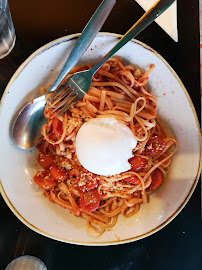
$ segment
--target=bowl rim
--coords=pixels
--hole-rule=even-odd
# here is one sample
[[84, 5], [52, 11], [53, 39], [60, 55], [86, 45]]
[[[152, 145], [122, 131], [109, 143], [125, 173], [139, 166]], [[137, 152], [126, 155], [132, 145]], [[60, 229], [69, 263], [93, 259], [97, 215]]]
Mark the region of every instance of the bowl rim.
[[[185, 206], [189, 200], [195, 189], [197, 185], [201, 171], [202, 165], [202, 154], [200, 125], [196, 111], [192, 101], [185, 87], [180, 79], [174, 70], [162, 56], [156, 51], [149, 46], [144, 43], [140, 41], [135, 39], [130, 40], [140, 45], [154, 54], [165, 64], [177, 81], [181, 87], [188, 101], [195, 119], [198, 131], [200, 145], [200, 149], [198, 169], [196, 176], [194, 180], [191, 188], [189, 192], [182, 203], [171, 216], [167, 218], [167, 220], [151, 230], [141, 235], [121, 240], [102, 242], [93, 242], [77, 241], [69, 240], [55, 236], [43, 231], [27, 221], [19, 212], [14, 206], [9, 199], [3, 187], [2, 183], [0, 178], [0, 192], [4, 200], [10, 209], [21, 222], [28, 227], [34, 231], [42, 235], [55, 240], [67, 243], [86, 246], [105, 246], [123, 244], [133, 242], [142, 239], [151, 235], [157, 232], [171, 222], [181, 211]], [[18, 68], [13, 75], [9, 81], [5, 89], [0, 102], [0, 113], [1, 115], [2, 108], [1, 104], [3, 104], [6, 94], [9, 90], [10, 87], [18, 77], [25, 67], [36, 57], [42, 53], [50, 48], [59, 44], [70, 40], [77, 39], [82, 33], [76, 33], [70, 35], [64, 36], [54, 40], [44, 45], [31, 54]], [[106, 32], [99, 32], [96, 36], [107, 36], [114, 37], [119, 39], [124, 35]]]

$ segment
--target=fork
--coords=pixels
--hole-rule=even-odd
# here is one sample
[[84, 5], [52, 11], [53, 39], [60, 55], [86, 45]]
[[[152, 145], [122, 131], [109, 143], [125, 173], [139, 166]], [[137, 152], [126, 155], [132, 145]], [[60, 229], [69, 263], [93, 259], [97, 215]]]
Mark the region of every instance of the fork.
[[170, 6], [175, 0], [159, 0], [132, 26], [114, 47], [94, 66], [90, 69], [85, 71], [78, 72], [69, 77], [65, 83], [64, 83], [62, 88], [59, 88], [53, 92], [51, 97], [47, 100], [46, 105], [49, 105], [49, 108], [53, 108], [52, 113], [56, 113], [55, 116], [59, 115], [67, 110], [72, 106], [82, 99], [89, 89], [92, 81], [93, 76], [98, 69], [111, 57], [121, 48], [129, 41], [135, 36], [137, 35], [149, 25]]

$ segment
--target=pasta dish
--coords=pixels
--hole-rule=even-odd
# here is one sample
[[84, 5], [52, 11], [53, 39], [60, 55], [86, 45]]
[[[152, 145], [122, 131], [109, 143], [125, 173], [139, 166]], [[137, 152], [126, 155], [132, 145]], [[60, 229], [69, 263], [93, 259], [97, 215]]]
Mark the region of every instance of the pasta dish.
[[[88, 228], [98, 234], [102, 234], [107, 228], [111, 228], [115, 225], [120, 214], [127, 218], [136, 214], [139, 210], [141, 204], [149, 202], [149, 195], [159, 188], [166, 179], [171, 163], [171, 158], [175, 152], [177, 147], [177, 141], [168, 135], [157, 114], [157, 110], [158, 106], [155, 97], [148, 91], [147, 86], [150, 74], [155, 66], [151, 64], [146, 72], [141, 72], [141, 70], [130, 65], [124, 65], [118, 57], [113, 57], [104, 64], [95, 74], [90, 88], [87, 94], [76, 104], [64, 113], [56, 117], [51, 113], [54, 108], [46, 106], [44, 112], [47, 122], [42, 128], [41, 132], [43, 137], [40, 143], [37, 147], [39, 151], [38, 161], [44, 170], [38, 171], [34, 177], [34, 181], [44, 190], [44, 195], [51, 201], [70, 211], [74, 216], [86, 219]], [[93, 118], [105, 118], [111, 117], [121, 123], [129, 127], [137, 141], [137, 145], [132, 152], [134, 156], [128, 160], [132, 169], [111, 176], [97, 175], [85, 169], [80, 163], [77, 157], [75, 144], [77, 133], [83, 124]], [[68, 76], [76, 72], [90, 68], [89, 65], [73, 68]]]

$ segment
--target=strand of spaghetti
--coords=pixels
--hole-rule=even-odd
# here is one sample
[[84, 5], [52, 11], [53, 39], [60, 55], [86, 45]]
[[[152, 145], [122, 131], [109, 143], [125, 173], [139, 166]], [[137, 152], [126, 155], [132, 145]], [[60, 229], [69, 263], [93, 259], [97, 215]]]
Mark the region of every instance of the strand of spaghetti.
[[109, 191], [105, 191], [105, 194], [103, 194], [103, 198], [107, 199], [116, 197], [121, 198], [127, 198], [128, 196], [128, 194], [125, 194], [120, 192], [118, 193], [119, 192], [114, 192], [113, 194]]
[[105, 110], [104, 109], [106, 94], [106, 91], [102, 90], [101, 93], [100, 103], [99, 107], [99, 111], [97, 112], [101, 111]]
[[[88, 229], [94, 233], [96, 233], [98, 235], [104, 234], [103, 233], [105, 230], [105, 228], [100, 226], [97, 226], [96, 228], [92, 225], [90, 221], [87, 220], [87, 223]], [[86, 218], [84, 216], [81, 217]]]
[[129, 117], [131, 116], [127, 114], [127, 113], [119, 111], [108, 110], [102, 111], [98, 110], [98, 113], [103, 114], [108, 114], [106, 115], [111, 114], [116, 115], [128, 118]]
[[140, 207], [140, 205], [139, 204], [135, 204], [134, 208], [131, 212], [127, 213], [127, 210], [130, 209], [131, 211], [131, 208], [126, 206], [124, 207], [123, 205], [121, 212], [121, 213], [124, 217], [128, 218], [134, 215], [139, 211]]
[[134, 127], [134, 123], [132, 119], [130, 122], [130, 126], [133, 133], [137, 141], [142, 141], [146, 140], [147, 136], [148, 138], [148, 133], [146, 128], [145, 127], [141, 118], [135, 115], [134, 116], [135, 120], [139, 123], [142, 128], [145, 135], [141, 137], [136, 135], [136, 133]]
[[[105, 200], [105, 203], [99, 206], [99, 210], [101, 208], [103, 208], [110, 204], [114, 199], [115, 198], [110, 198], [109, 200]], [[102, 199], [101, 200], [102, 202]]]
[[86, 102], [79, 102], [75, 104], [75, 107], [79, 107], [86, 106]]
[[155, 98], [149, 93], [145, 90], [143, 86], [142, 87], [141, 85], [140, 90], [143, 94], [144, 97], [151, 102], [151, 100], [153, 104], [152, 105], [155, 110], [159, 109], [158, 108], [158, 106], [156, 98]]
[[129, 106], [130, 105], [131, 106], [133, 102], [134, 101], [129, 102], [131, 101], [122, 100], [116, 97], [112, 96], [111, 95], [111, 100], [116, 102], [121, 103], [124, 105], [124, 104]]
[[[132, 116], [133, 118], [135, 114], [139, 114], [145, 107], [146, 103], [146, 99], [144, 97], [140, 97], [138, 98], [137, 98], [134, 104], [133, 111], [133, 116]], [[139, 108], [138, 110], [138, 101], [140, 103], [140, 101], [144, 101], [142, 102], [141, 103], [142, 103]]]
[[177, 145], [173, 151], [172, 151], [170, 155], [169, 155], [165, 158], [153, 166], [147, 173], [144, 177], [143, 180], [144, 180], [157, 168], [161, 165], [172, 156], [173, 156], [176, 151], [177, 147]]
[[142, 198], [132, 198], [134, 199], [125, 200], [125, 203], [127, 207], [132, 207], [136, 204], [138, 203], [142, 203], [143, 199], [142, 201]]
[[89, 88], [88, 94], [99, 97], [101, 97], [101, 90], [95, 87], [94, 88], [91, 84], [90, 90]]
[[[148, 176], [143, 178], [140, 184], [137, 185], [132, 188], [128, 191], [128, 194], [132, 194], [137, 191], [141, 191], [142, 193], [145, 192], [145, 191], [150, 185], [152, 181], [151, 177], [149, 174]], [[144, 186], [144, 190], [143, 188]]]
[[153, 97], [151, 93], [148, 92], [145, 88], [145, 86], [140, 86], [140, 90], [144, 95], [145, 98], [149, 99]]
[[[131, 109], [131, 113], [130, 114], [133, 119], [134, 115], [140, 113], [142, 111], [146, 104], [146, 99], [144, 97], [141, 97], [137, 98], [133, 105]], [[143, 101], [143, 103], [139, 109], [137, 109], [138, 103], [139, 101]]]
[[106, 224], [107, 223], [103, 223], [99, 221], [95, 218], [92, 218], [91, 215], [93, 213], [87, 213], [89, 214], [83, 213], [82, 212], [82, 216], [86, 219], [92, 223], [94, 223], [96, 225], [106, 228], [110, 228], [114, 226], [116, 224], [117, 220], [117, 216], [111, 217], [110, 222]]
[[87, 99], [86, 101], [86, 108], [85, 106], [86, 109], [90, 114], [94, 119], [95, 117], [95, 115], [97, 111], [97, 108], [91, 104]]
[[[79, 208], [74, 199], [72, 196], [67, 196], [67, 198], [72, 206], [72, 208], [74, 211], [76, 216], [80, 216], [80, 212]], [[61, 200], [61, 204], [62, 202], [66, 202], [67, 201], [62, 198], [61, 197], [61, 192], [59, 192], [57, 197], [60, 202]]]
[[143, 82], [145, 79], [145, 77], [146, 79], [155, 67], [155, 65], [153, 64], [151, 64], [148, 70], [139, 78], [139, 82]]
[[115, 108], [114, 106], [112, 110], [122, 111], [128, 113], [129, 114], [130, 113], [130, 109], [125, 108], [117, 106], [115, 106]]
[[118, 87], [124, 91], [134, 102], [136, 98], [125, 86], [124, 87], [121, 83], [115, 82], [94, 82], [93, 81], [92, 86], [104, 86], [102, 87], [106, 86], [104, 87], [114, 86]]
[[171, 146], [174, 144], [176, 145], [176, 149], [177, 147], [177, 141], [175, 139], [171, 138], [168, 138], [163, 140], [166, 142], [166, 145], [162, 152], [154, 158], [154, 160], [158, 159], [161, 155], [165, 153], [170, 147]]
[[93, 76], [92, 81], [92, 82], [101, 81], [102, 79], [102, 75], [97, 73]]
[[157, 128], [159, 129], [162, 134], [163, 132], [163, 135], [165, 138], [168, 137], [168, 134], [166, 130], [161, 122], [157, 116]]
[[120, 75], [122, 80], [131, 87], [133, 87], [135, 82], [135, 79], [131, 72], [125, 69], [120, 71], [119, 70], [119, 75]]
[[157, 115], [157, 112], [156, 112], [153, 114], [146, 113], [142, 112], [138, 113], [138, 116], [142, 118], [149, 119], [155, 119]]
[[65, 202], [61, 202], [56, 196], [56, 195], [53, 190], [50, 190], [50, 195], [51, 201], [58, 204], [64, 208], [65, 208], [72, 211], [73, 209], [72, 205], [69, 203]]
[[125, 100], [131, 102], [132, 100], [132, 99], [126, 96], [125, 93], [123, 94], [118, 93], [106, 90], [106, 92], [108, 96], [112, 97], [112, 96], [120, 99], [121, 100]]
[[[145, 97], [142, 97], [138, 98], [135, 102], [135, 107], [134, 111], [138, 111], [136, 114], [138, 113], [140, 115], [144, 116], [146, 118], [148, 117], [153, 118], [157, 116], [157, 112], [155, 108], [150, 105], [146, 103], [146, 99]], [[149, 111], [144, 111], [147, 110]], [[136, 102], [137, 100], [137, 104]], [[140, 106], [142, 107], [139, 107]], [[137, 109], [138, 107], [138, 110]]]
[[105, 101], [107, 105], [109, 110], [112, 110], [113, 108], [113, 104], [111, 100], [108, 96], [106, 96]]
[[95, 212], [86, 213], [91, 217], [94, 218], [104, 223], [107, 223], [111, 220], [109, 218], [105, 216], [101, 213], [101, 214], [97, 211]]
[[156, 123], [154, 119], [149, 119], [148, 121], [143, 119], [144, 118], [140, 118], [139, 116], [136, 116], [136, 119], [139, 118], [139, 119], [144, 126], [147, 127], [151, 128], [155, 127]]
[[82, 113], [83, 112], [86, 117], [92, 118], [91, 114], [90, 114], [86, 108], [82, 107], [81, 108]]
[[95, 97], [88, 94], [85, 94], [85, 99], [89, 101], [96, 102], [100, 102], [100, 98]]
[[73, 133], [66, 137], [65, 140], [66, 141], [68, 141], [72, 139], [75, 135], [74, 131]]
[[119, 104], [117, 101], [116, 106], [128, 109], [130, 110], [133, 103], [128, 104], [120, 103]]
[[121, 209], [121, 206], [119, 207], [115, 210], [113, 212], [109, 212], [109, 213], [105, 211], [103, 210], [105, 209], [99, 209], [99, 211], [103, 214], [108, 217], [112, 217], [116, 216], [120, 213]]
[[122, 64], [119, 58], [120, 57], [114, 57], [110, 58], [111, 63], [112, 62], [116, 62], [116, 63], [120, 69], [125, 69], [124, 65]]
[[[164, 167], [164, 169], [170, 166], [171, 162], [171, 158], [169, 159], [161, 165], [163, 169]], [[162, 154], [161, 157], [163, 159], [167, 156], [164, 154]]]
[[137, 97], [141, 96], [140, 95], [136, 90], [139, 88], [135, 89], [135, 84], [133, 88], [129, 86], [115, 75], [111, 73], [107, 72], [104, 71], [100, 69], [99, 71], [98, 69], [98, 72], [105, 76], [109, 77], [110, 79], [115, 81], [121, 84], [133, 95]]
[[136, 80], [135, 79], [134, 84], [139, 87], [146, 85], [149, 79], [148, 77], [146, 78], [141, 82]]
[[134, 71], [135, 69], [132, 65], [128, 65], [126, 66], [125, 67], [126, 70]]

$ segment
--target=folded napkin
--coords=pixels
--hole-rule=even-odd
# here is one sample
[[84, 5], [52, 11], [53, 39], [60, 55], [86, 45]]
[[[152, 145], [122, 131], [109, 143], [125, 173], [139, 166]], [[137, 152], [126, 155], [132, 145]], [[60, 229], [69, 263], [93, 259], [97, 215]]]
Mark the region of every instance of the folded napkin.
[[[176, 0], [168, 9], [155, 20], [164, 31], [167, 32], [167, 33], [176, 43], [178, 40], [177, 19], [177, 7]], [[151, 6], [157, 2], [157, 0], [156, 0], [136, 0], [136, 1], [146, 12], [149, 8], [153, 7]]]

